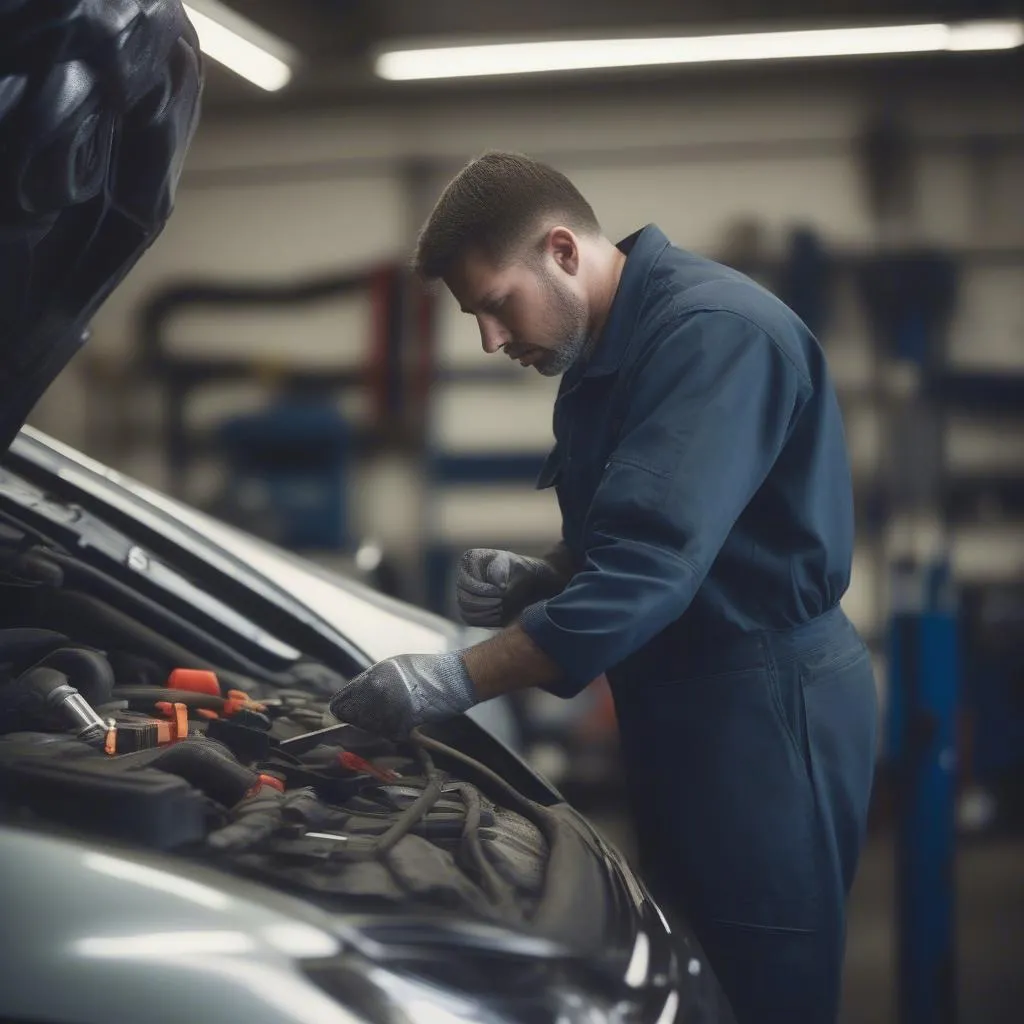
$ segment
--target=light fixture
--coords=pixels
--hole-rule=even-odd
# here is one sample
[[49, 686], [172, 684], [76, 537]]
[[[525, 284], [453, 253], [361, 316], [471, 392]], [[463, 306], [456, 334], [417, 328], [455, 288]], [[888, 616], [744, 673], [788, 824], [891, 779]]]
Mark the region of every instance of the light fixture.
[[391, 50], [377, 56], [376, 75], [389, 80], [413, 80], [521, 74], [543, 72], [698, 63], [959, 51], [1009, 50], [1024, 45], [1024, 21], [979, 21], [956, 24], [945, 23], [765, 32], [721, 35], [519, 42]]
[[286, 86], [292, 77], [292, 67], [296, 60], [295, 51], [281, 40], [217, 0], [193, 0], [183, 5], [198, 35], [201, 49], [210, 57], [259, 87], [269, 91], [277, 91]]

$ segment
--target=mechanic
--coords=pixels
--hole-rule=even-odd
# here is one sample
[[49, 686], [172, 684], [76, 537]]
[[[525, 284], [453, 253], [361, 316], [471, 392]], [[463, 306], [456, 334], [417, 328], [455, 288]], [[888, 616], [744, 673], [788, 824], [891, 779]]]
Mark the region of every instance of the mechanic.
[[614, 695], [631, 803], [652, 886], [666, 905], [689, 920], [742, 1024], [834, 1022], [838, 1013], [847, 899], [864, 836], [875, 756], [876, 692], [869, 652], [839, 605], [849, 582], [854, 538], [851, 477], [839, 407], [819, 344], [792, 310], [748, 277], [676, 247], [652, 224], [615, 245], [604, 236], [590, 205], [565, 175], [518, 154], [489, 153], [469, 163], [447, 186], [420, 235], [415, 264], [424, 280], [442, 279], [465, 312], [477, 318], [485, 353], [502, 353], [561, 381], [554, 411], [555, 443], [538, 485], [554, 487], [563, 519], [562, 541], [544, 560], [480, 548], [465, 553], [457, 582], [461, 614], [471, 624], [506, 628], [458, 653], [393, 657], [362, 673], [336, 695], [330, 707], [339, 719], [394, 738], [510, 691], [537, 686], [569, 698], [605, 672]]

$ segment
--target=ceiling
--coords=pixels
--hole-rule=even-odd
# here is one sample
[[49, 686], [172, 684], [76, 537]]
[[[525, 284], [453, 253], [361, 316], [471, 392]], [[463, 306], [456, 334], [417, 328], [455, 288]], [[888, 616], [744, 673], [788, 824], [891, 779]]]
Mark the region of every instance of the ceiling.
[[[378, 81], [372, 72], [373, 55], [383, 45], [397, 40], [450, 41], [459, 36], [498, 38], [642, 33], [663, 30], [709, 32], [780, 27], [818, 27], [1021, 16], [1024, 0], [688, 0], [685, 5], [673, 0], [466, 0], [224, 0], [228, 5], [297, 48], [303, 60], [292, 83], [280, 93], [267, 94], [210, 62], [206, 100], [207, 111], [227, 113], [345, 103], [405, 102], [435, 95], [438, 90], [486, 93], [549, 89], [535, 76], [405, 84]], [[847, 73], [863, 73], [867, 65], [875, 72], [889, 65], [915, 66], [915, 73], [971, 74], [974, 67], [1020, 76], [1021, 50], [1006, 55], [967, 56], [861, 61], [843, 60]], [[613, 73], [616, 88], [639, 87], [652, 79], [675, 82], [742, 77], [745, 83], [760, 75], [793, 74], [792, 66], [702, 66]], [[561, 80], [559, 89], [599, 86], [609, 80], [609, 73], [578, 73]], [[838, 64], [821, 62], [814, 71], [832, 73]], [[807, 62], [802, 62], [798, 74], [808, 74]]]

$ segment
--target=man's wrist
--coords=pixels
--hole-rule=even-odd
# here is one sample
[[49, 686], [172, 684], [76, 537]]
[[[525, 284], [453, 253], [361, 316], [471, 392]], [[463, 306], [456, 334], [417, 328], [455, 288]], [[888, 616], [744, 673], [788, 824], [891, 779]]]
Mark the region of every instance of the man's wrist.
[[462, 652], [463, 664], [480, 700], [485, 701], [514, 691], [553, 684], [562, 677], [562, 671], [559, 665], [539, 648], [517, 622], [495, 636]]
[[557, 544], [543, 555], [543, 559], [563, 580], [563, 588], [579, 570], [574, 557], [564, 541]]

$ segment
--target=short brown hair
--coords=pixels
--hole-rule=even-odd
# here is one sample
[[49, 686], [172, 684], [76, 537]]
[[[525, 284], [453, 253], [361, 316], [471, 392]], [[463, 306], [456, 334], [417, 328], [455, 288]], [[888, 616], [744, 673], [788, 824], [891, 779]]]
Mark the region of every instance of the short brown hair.
[[489, 152], [469, 162], [446, 187], [420, 234], [413, 263], [415, 271], [427, 281], [445, 277], [468, 251], [478, 250], [500, 266], [508, 260], [541, 218], [550, 215], [564, 219], [566, 226], [584, 233], [600, 233], [600, 226], [590, 205], [567, 177], [553, 168], [519, 154], [503, 152]]

